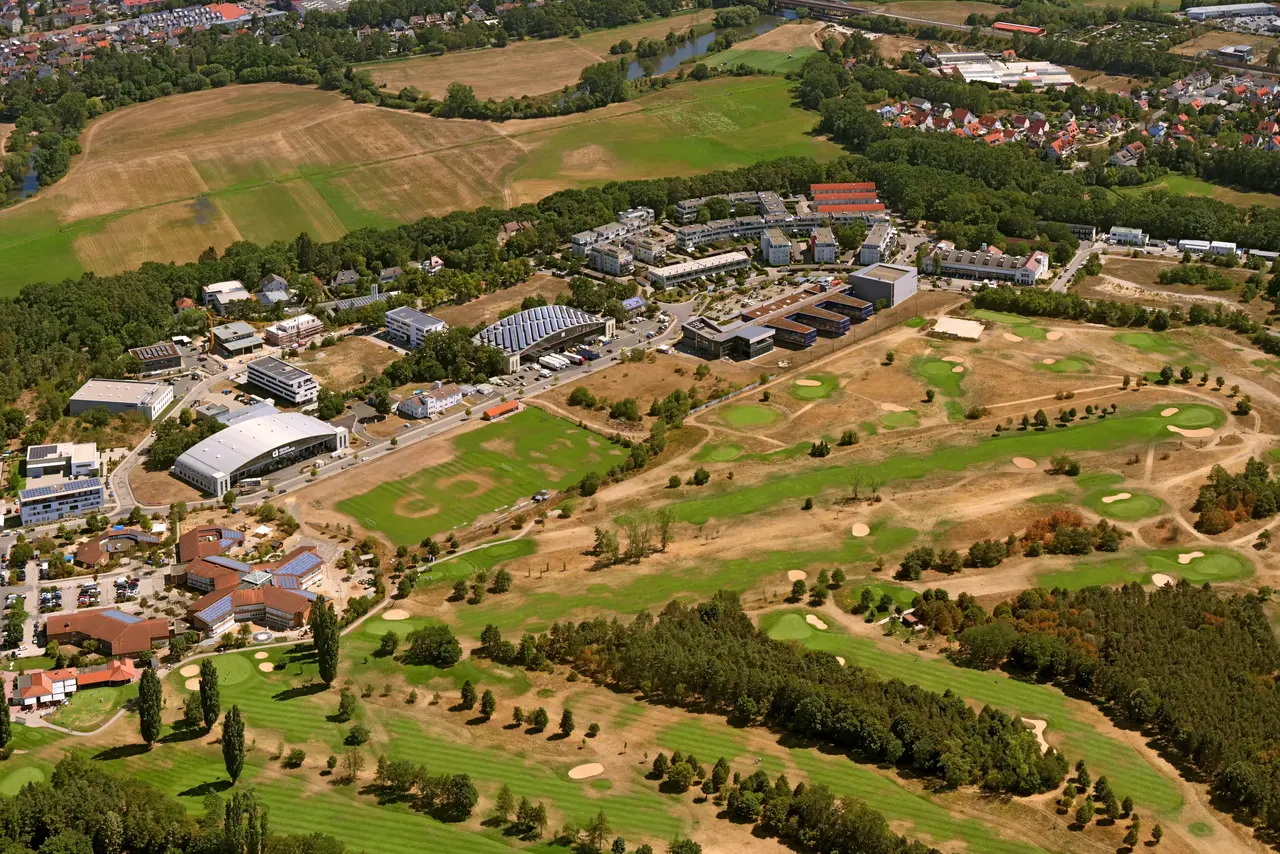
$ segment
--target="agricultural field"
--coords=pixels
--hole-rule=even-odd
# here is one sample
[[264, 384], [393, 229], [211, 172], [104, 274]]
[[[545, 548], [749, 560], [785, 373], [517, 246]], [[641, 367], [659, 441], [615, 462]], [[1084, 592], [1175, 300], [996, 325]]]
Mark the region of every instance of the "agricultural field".
[[892, 15], [953, 24], [963, 24], [970, 14], [989, 16], [998, 14], [999, 7], [983, 2], [969, 2], [965, 0], [958, 2], [943, 2], [943, 0], [895, 0], [895, 2], [872, 4], [868, 8], [875, 12]]
[[291, 239], [304, 229], [318, 240], [331, 240], [360, 227], [382, 227], [455, 210], [536, 200], [555, 190], [633, 177], [685, 174], [725, 168], [789, 154], [836, 157], [838, 147], [808, 135], [816, 119], [791, 105], [788, 80], [747, 77], [686, 84], [630, 102], [574, 116], [502, 124], [444, 119], [353, 104], [335, 93], [278, 84], [231, 87], [175, 96], [115, 111], [92, 123], [82, 138], [83, 150], [64, 179], [31, 199], [0, 212], [0, 294], [14, 294], [24, 283], [79, 275], [87, 270], [109, 275], [147, 261], [189, 261], [209, 246], [220, 250], [237, 240]]

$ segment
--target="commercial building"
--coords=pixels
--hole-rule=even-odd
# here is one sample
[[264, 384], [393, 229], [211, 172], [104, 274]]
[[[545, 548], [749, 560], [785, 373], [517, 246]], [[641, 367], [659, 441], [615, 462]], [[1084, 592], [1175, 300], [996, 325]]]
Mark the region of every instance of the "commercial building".
[[695, 317], [682, 324], [681, 345], [693, 353], [711, 359], [729, 358], [750, 359], [773, 351], [775, 330], [752, 324], [721, 324], [704, 317]]
[[508, 373], [518, 370], [523, 359], [535, 359], [539, 356], [585, 342], [589, 338], [599, 336], [612, 337], [617, 323], [612, 317], [600, 317], [564, 305], [548, 305], [525, 310], [502, 319], [486, 328], [472, 338], [475, 343], [496, 347], [506, 355]]
[[265, 357], [248, 363], [248, 382], [269, 392], [272, 396], [296, 405], [303, 405], [316, 401], [318, 397], [319, 387], [312, 374], [274, 357]]
[[401, 402], [397, 408], [404, 417], [417, 419], [434, 417], [453, 407], [461, 404], [463, 400], [463, 393], [456, 384], [442, 385], [438, 380], [432, 389], [417, 394]]
[[229, 305], [235, 302], [254, 299], [252, 296], [238, 279], [206, 285], [202, 290], [203, 304], [218, 314], [225, 314]]
[[138, 550], [158, 547], [162, 541], [162, 536], [137, 529], [114, 530], [86, 541], [77, 547], [73, 560], [75, 565], [87, 568], [94, 568], [105, 566], [114, 557]]
[[20, 517], [23, 525], [57, 522], [61, 519], [85, 515], [105, 506], [106, 490], [103, 481], [97, 477], [89, 477], [46, 486], [40, 486], [22, 490], [19, 494]]
[[866, 265], [876, 264], [888, 258], [896, 242], [897, 232], [892, 223], [887, 221], [878, 223], [871, 228], [859, 249], [859, 263]]
[[1207, 254], [1219, 256], [1229, 256], [1238, 254], [1237, 246], [1234, 242], [1212, 241], [1209, 246]]
[[1046, 32], [1045, 28], [1038, 26], [999, 21], [993, 23], [992, 29], [997, 31], [1028, 35], [1039, 37], [1043, 36]]
[[28, 446], [25, 463], [25, 474], [27, 478], [32, 479], [54, 474], [70, 477], [93, 476], [101, 473], [101, 459], [96, 444], [92, 443], [60, 443]]
[[618, 221], [576, 234], [571, 237], [571, 250], [580, 257], [586, 257], [591, 248], [600, 244], [619, 241], [650, 226], [655, 220], [654, 211], [649, 208], [641, 207], [618, 213]]
[[264, 342], [252, 325], [242, 321], [237, 321], [215, 327], [211, 330], [215, 353], [227, 358], [233, 358], [255, 352], [263, 348]]
[[698, 279], [746, 268], [750, 266], [751, 260], [744, 252], [732, 252], [651, 269], [645, 274], [654, 288], [662, 289]]
[[877, 201], [877, 185], [873, 182], [840, 182], [810, 184], [810, 196], [816, 204], [831, 204], [849, 202]]
[[128, 660], [113, 660], [106, 663], [86, 668], [70, 667], [51, 671], [40, 670], [28, 671], [18, 675], [14, 681], [10, 704], [29, 709], [61, 704], [81, 690], [97, 687], [126, 685], [139, 678], [141, 671]]
[[1185, 15], [1191, 20], [1198, 21], [1234, 17], [1244, 17], [1257, 16], [1262, 17], [1273, 16], [1277, 14], [1277, 7], [1269, 3], [1245, 3], [1243, 4], [1232, 4], [1194, 7], [1186, 9]]
[[1211, 49], [1207, 52], [1215, 58], [1250, 64], [1254, 61], [1254, 46], [1246, 44], [1238, 44], [1236, 45], [1228, 45]]
[[837, 263], [839, 259], [839, 245], [834, 236], [832, 229], [828, 227], [818, 227], [814, 232], [811, 241], [811, 256], [814, 264], [830, 264]]
[[173, 474], [208, 494], [220, 496], [245, 477], [259, 476], [322, 453], [340, 451], [348, 447], [348, 431], [300, 413], [280, 413], [276, 412], [238, 421], [201, 441], [177, 458], [172, 470]]
[[785, 213], [777, 214], [744, 216], [714, 221], [704, 224], [682, 225], [676, 232], [677, 245], [687, 250], [722, 241], [755, 240], [769, 228], [778, 228], [791, 235], [811, 235], [814, 229], [824, 225], [845, 225], [860, 221], [880, 221], [886, 217], [886, 207], [880, 202], [858, 203], [810, 204], [803, 202], [794, 215]]
[[917, 292], [918, 274], [914, 267], [878, 263], [853, 273], [849, 277], [850, 290], [859, 298], [876, 306], [883, 299], [889, 307], [896, 306]]
[[152, 420], [159, 417], [174, 398], [173, 387], [167, 384], [141, 381], [90, 379], [70, 398], [69, 411], [74, 416], [98, 407], [105, 407], [112, 413], [137, 412]]
[[[1092, 243], [1097, 239], [1098, 231], [1096, 226], [1071, 223], [1054, 223], [1065, 228], [1080, 241]], [[1046, 221], [1037, 221], [1037, 228], [1042, 228], [1050, 223]]]
[[773, 227], [760, 235], [760, 247], [763, 260], [768, 266], [783, 266], [791, 262], [793, 248], [791, 240], [779, 229]]
[[114, 608], [106, 608], [51, 616], [46, 623], [46, 634], [49, 641], [80, 646], [88, 639], [96, 640], [100, 652], [108, 656], [137, 656], [150, 653], [156, 646], [167, 641], [172, 635], [172, 626], [167, 618], [145, 619]]
[[1182, 239], [1178, 241], [1177, 248], [1180, 252], [1189, 252], [1193, 255], [1201, 255], [1207, 253], [1210, 248], [1210, 241]]
[[406, 306], [393, 309], [385, 313], [385, 323], [388, 336], [391, 340], [404, 345], [411, 349], [415, 349], [421, 345], [426, 335], [447, 330], [448, 326], [445, 322], [433, 316]]
[[277, 561], [250, 564], [221, 555], [214, 555], [198, 558], [185, 568], [186, 585], [206, 593], [187, 607], [188, 623], [206, 635], [216, 635], [231, 628], [238, 622], [249, 622], [279, 630], [301, 627], [307, 622], [316, 595], [305, 589], [321, 580], [324, 562], [314, 548], [298, 547]]
[[633, 259], [647, 265], [653, 265], [661, 262], [667, 256], [667, 245], [663, 241], [649, 237], [638, 237], [634, 236], [627, 239], [625, 245], [633, 252]]
[[1049, 259], [1046, 253], [1037, 251], [1025, 256], [1010, 255], [993, 248], [974, 251], [956, 249], [949, 242], [943, 241], [925, 260], [925, 272], [957, 278], [982, 280], [991, 279], [1013, 282], [1020, 285], [1032, 285], [1040, 278], [1048, 273]]
[[268, 325], [264, 331], [265, 337], [268, 344], [279, 347], [286, 347], [296, 345], [324, 332], [324, 323], [311, 314], [305, 313]]
[[591, 267], [608, 275], [616, 276], [629, 275], [634, 269], [634, 258], [631, 252], [615, 244], [607, 243], [594, 245], [588, 251], [588, 259]]
[[496, 421], [519, 412], [523, 409], [523, 405], [518, 399], [497, 404], [482, 411], [482, 419], [486, 421]]
[[854, 321], [861, 322], [871, 317], [874, 312], [873, 304], [829, 285], [817, 284], [801, 291], [741, 312], [741, 320], [775, 331], [773, 342], [799, 348], [809, 347], [816, 343], [819, 333], [828, 337], [838, 337], [847, 333]]
[[979, 53], [941, 53], [935, 54], [943, 74], [960, 78], [969, 83], [980, 82], [1006, 88], [1013, 88], [1025, 81], [1038, 91], [1052, 85], [1061, 89], [1074, 85], [1075, 81], [1065, 68], [1048, 62], [1023, 60], [1015, 58], [1004, 61]]
[[128, 351], [142, 363], [141, 373], [145, 376], [182, 368], [182, 354], [176, 344], [166, 341], [144, 347], [132, 348]]
[[1145, 246], [1148, 241], [1148, 237], [1141, 229], [1118, 226], [1113, 226], [1109, 232], [1108, 238], [1110, 242], [1114, 244], [1138, 246]]

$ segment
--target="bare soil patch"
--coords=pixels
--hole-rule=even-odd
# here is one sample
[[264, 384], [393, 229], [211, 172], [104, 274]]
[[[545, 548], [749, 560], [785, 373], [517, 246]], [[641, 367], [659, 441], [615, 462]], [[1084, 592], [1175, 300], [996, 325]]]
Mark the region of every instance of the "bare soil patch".
[[743, 43], [747, 49], [787, 52], [796, 47], [821, 47], [821, 33], [827, 26], [824, 22], [810, 21], [800, 21], [783, 25]]
[[1075, 81], [1084, 87], [1113, 94], [1126, 94], [1135, 87], [1143, 87], [1143, 81], [1138, 78], [1106, 74], [1071, 66], [1065, 67]]
[[198, 490], [174, 477], [167, 471], [148, 471], [141, 465], [137, 465], [129, 472], [129, 484], [136, 500], [146, 506], [171, 504], [179, 501], [192, 502], [200, 499], [201, 495]]
[[350, 336], [330, 347], [314, 350], [302, 350], [294, 361], [301, 367], [316, 376], [318, 382], [331, 390], [342, 392], [358, 387], [379, 374], [388, 365], [397, 359], [397, 353], [384, 344], [359, 336]]
[[527, 296], [539, 295], [552, 304], [559, 295], [568, 291], [569, 281], [539, 272], [526, 281], [509, 288], [489, 293], [462, 305], [437, 306], [431, 313], [453, 326], [469, 326], [488, 325], [497, 321], [502, 312], [519, 306]]

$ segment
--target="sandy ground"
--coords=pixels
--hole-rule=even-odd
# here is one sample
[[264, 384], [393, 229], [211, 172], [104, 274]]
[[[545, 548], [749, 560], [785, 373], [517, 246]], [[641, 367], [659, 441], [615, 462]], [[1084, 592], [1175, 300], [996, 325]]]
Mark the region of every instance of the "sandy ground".
[[1209, 427], [1189, 429], [1191, 428], [1183, 428], [1173, 425], [1167, 425], [1167, 430], [1189, 438], [1202, 438], [1212, 436], [1216, 433], [1214, 428]]
[[1059, 340], [1063, 337], [1064, 333], [1059, 330], [1052, 330], [1046, 333], [1046, 339], [1050, 341], [1055, 341]]
[[1104, 504], [1110, 504], [1119, 501], [1128, 499], [1132, 497], [1130, 493], [1126, 492], [1122, 492], [1106, 496], [1101, 499]]
[[841, 656], [836, 656], [837, 662], [842, 666], [846, 666], [846, 660]]
[[1162, 417], [1169, 417], [1177, 413], [1180, 410], [1176, 407], [1168, 407], [1170, 408], [1163, 409], [1160, 413]]
[[964, 357], [955, 355], [949, 355], [941, 357], [941, 360], [945, 362], [956, 363], [960, 363], [964, 362]]
[[1010, 342], [1017, 343], [1021, 342], [1023, 339], [1015, 334], [1005, 332], [1002, 336], [1004, 339]]
[[855, 537], [866, 537], [870, 532], [869, 526], [864, 523], [854, 523], [851, 527], [851, 534]]
[[1204, 556], [1204, 553], [1200, 551], [1193, 551], [1178, 555], [1178, 560], [1179, 564], [1184, 565], [1190, 564], [1195, 559]]
[[1050, 746], [1043, 736], [1047, 726], [1046, 720], [1022, 718], [1023, 722], [1029, 725], [1035, 734], [1037, 741], [1040, 745], [1042, 752], [1047, 751]]
[[801, 570], [790, 570], [787, 574], [787, 579], [792, 582], [805, 580], [807, 576], [805, 572]]
[[884, 402], [880, 404], [880, 409], [890, 412], [905, 412], [910, 411], [908, 408], [894, 403]]
[[1015, 457], [1012, 461], [1015, 466], [1020, 469], [1029, 470], [1037, 468], [1038, 465], [1035, 460], [1025, 457]]
[[199, 674], [200, 666], [192, 664], [183, 667], [179, 672], [180, 676], [187, 678], [193, 677]]
[[806, 379], [799, 379], [794, 382], [795, 385], [803, 387], [817, 387], [822, 385], [822, 383], [816, 380]]
[[190, 678], [185, 681], [184, 686], [187, 690], [192, 691], [199, 690], [199, 678]]
[[269, 653], [263, 651], [259, 651], [254, 654], [254, 658], [259, 660], [263, 660], [269, 658]]
[[591, 778], [599, 775], [604, 772], [604, 766], [599, 763], [586, 763], [570, 769], [567, 773], [570, 779], [578, 780]]
[[382, 619], [390, 621], [399, 621], [408, 619], [411, 615], [407, 610], [397, 608], [395, 609], [390, 609], [382, 614]]
[[1046, 358], [1041, 360], [1041, 364], [1048, 365], [1055, 364], [1057, 360], [1053, 358]]
[[1175, 584], [1175, 580], [1172, 576], [1162, 573], [1156, 573], [1152, 575], [1152, 583], [1159, 587], [1171, 586]]
[[952, 373], [963, 373], [965, 370], [965, 366], [961, 365], [955, 365], [952, 369]]
[[264, 661], [264, 662], [259, 663], [258, 668], [261, 672], [268, 673], [274, 672], [275, 666], [273, 663]]
[[808, 614], [805, 619], [806, 623], [821, 630], [826, 630], [828, 627], [826, 623], [820, 618], [813, 614]]

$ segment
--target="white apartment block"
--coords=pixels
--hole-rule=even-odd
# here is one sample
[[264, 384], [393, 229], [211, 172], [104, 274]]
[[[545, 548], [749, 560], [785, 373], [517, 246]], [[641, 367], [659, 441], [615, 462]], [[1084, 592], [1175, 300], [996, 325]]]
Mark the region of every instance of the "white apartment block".
[[614, 244], [600, 244], [590, 248], [588, 252], [588, 258], [592, 267], [608, 275], [615, 276], [622, 276], [632, 273], [634, 266], [634, 260], [631, 252]]
[[655, 220], [654, 211], [649, 208], [642, 207], [619, 212], [617, 221], [576, 234], [571, 237], [572, 251], [580, 257], [587, 257], [591, 248], [600, 244], [619, 241], [649, 227]]
[[324, 329], [324, 323], [310, 313], [305, 313], [278, 322], [266, 327], [264, 332], [267, 343], [273, 346], [290, 346], [322, 333]]
[[463, 395], [459, 387], [454, 384], [443, 385], [437, 381], [433, 388], [402, 401], [397, 408], [405, 417], [418, 419], [431, 418], [463, 402]]
[[625, 245], [632, 251], [635, 260], [647, 265], [654, 265], [659, 263], [667, 256], [667, 245], [661, 241], [651, 238], [633, 236], [627, 240]]
[[871, 228], [859, 249], [859, 263], [869, 265], [887, 261], [896, 242], [897, 232], [891, 222], [881, 222]]
[[72, 480], [49, 486], [40, 486], [24, 490], [19, 495], [20, 513], [22, 524], [27, 525], [56, 522], [65, 518], [83, 516], [104, 506], [106, 493], [103, 481], [98, 476], [77, 480]]
[[248, 363], [248, 381], [272, 394], [275, 398], [284, 400], [295, 405], [302, 405], [316, 401], [318, 397], [319, 387], [313, 376], [308, 372], [274, 357], [265, 357]]
[[742, 252], [732, 252], [651, 269], [646, 274], [653, 287], [661, 289], [693, 280], [749, 267], [751, 262], [749, 256]]
[[792, 242], [779, 228], [773, 228], [765, 231], [760, 237], [760, 247], [762, 256], [765, 263], [770, 266], [782, 266], [790, 263], [792, 255]]
[[969, 251], [956, 249], [948, 241], [943, 241], [925, 261], [925, 272], [935, 273], [947, 276], [970, 279], [999, 279], [1013, 282], [1020, 285], [1031, 285], [1049, 272], [1049, 259], [1046, 253], [1037, 251], [1025, 256], [1013, 256], [994, 250]]
[[415, 349], [421, 345], [426, 335], [447, 330], [448, 326], [445, 322], [433, 316], [406, 306], [393, 309], [386, 313], [385, 322], [388, 335], [393, 341], [403, 344], [410, 349]]
[[831, 229], [827, 227], [820, 227], [814, 230], [811, 242], [811, 251], [813, 262], [817, 264], [830, 264], [837, 263], [839, 258], [839, 245]]

